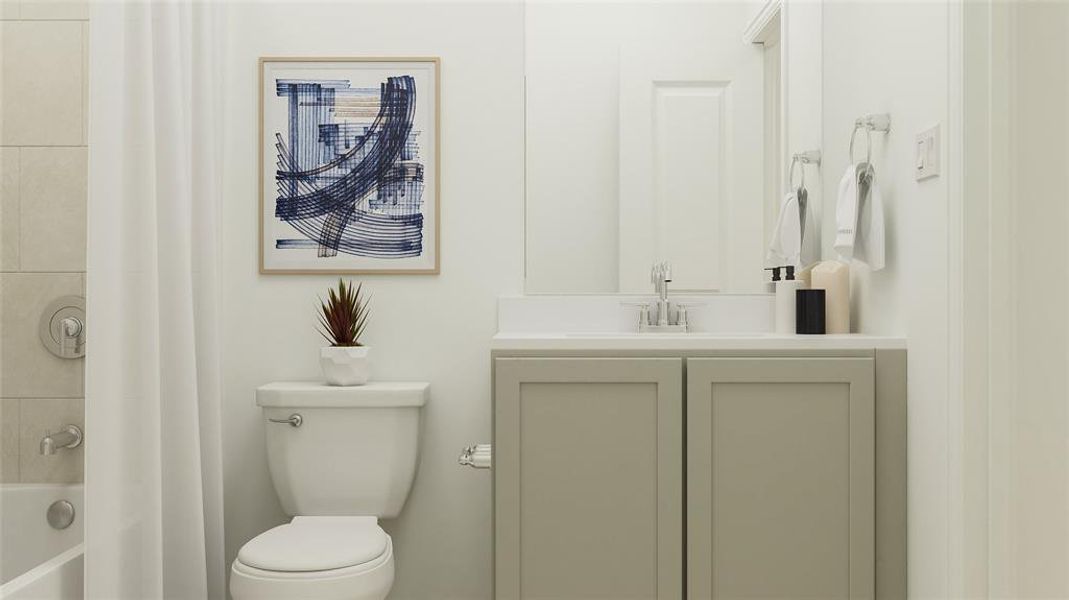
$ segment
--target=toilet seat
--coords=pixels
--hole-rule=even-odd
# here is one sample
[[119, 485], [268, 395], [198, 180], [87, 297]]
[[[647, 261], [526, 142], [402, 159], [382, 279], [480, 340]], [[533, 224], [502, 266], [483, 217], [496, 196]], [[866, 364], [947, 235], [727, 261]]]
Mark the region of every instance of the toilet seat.
[[386, 547], [388, 537], [378, 525], [376, 517], [317, 517], [297, 516], [289, 523], [271, 529], [257, 536], [242, 547], [237, 558], [243, 565], [268, 571], [299, 572], [334, 570], [370, 562], [382, 555]]
[[394, 568], [391, 539], [378, 525], [375, 517], [295, 517], [291, 523], [268, 530], [243, 546], [232, 566], [230, 588], [235, 600], [270, 598], [286, 599], [313, 598], [320, 600], [380, 600], [386, 596], [393, 582]]

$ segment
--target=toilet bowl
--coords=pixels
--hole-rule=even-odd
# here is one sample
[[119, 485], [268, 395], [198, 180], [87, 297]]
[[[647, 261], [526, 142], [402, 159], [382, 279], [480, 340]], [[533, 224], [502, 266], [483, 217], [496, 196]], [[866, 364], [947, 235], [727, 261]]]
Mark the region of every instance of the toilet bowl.
[[394, 574], [394, 564], [391, 538], [379, 527], [375, 517], [296, 517], [289, 523], [264, 532], [243, 546], [232, 566], [230, 589], [234, 600], [250, 600], [267, 598], [333, 600], [384, 600], [392, 586]]
[[231, 568], [230, 591], [234, 600], [384, 600], [394, 581], [393, 541], [379, 526], [378, 519], [398, 516], [411, 488], [418, 463], [420, 413], [430, 391], [427, 383], [378, 383], [346, 388], [311, 382], [285, 382], [265, 385], [257, 390], [257, 404], [262, 408], [269, 473], [283, 509], [293, 520], [256, 536], [241, 548]]

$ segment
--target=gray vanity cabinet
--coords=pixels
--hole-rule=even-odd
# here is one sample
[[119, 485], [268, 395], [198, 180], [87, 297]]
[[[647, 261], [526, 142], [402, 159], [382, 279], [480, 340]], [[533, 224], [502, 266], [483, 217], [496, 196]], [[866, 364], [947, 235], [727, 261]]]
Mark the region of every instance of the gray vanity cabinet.
[[609, 355], [595, 352], [494, 354], [494, 434], [495, 596], [498, 600], [529, 599], [804, 599], [899, 600], [906, 597], [906, 439], [905, 350], [897, 349], [756, 352], [752, 350]]
[[495, 361], [494, 455], [495, 473], [495, 593], [497, 599], [678, 599], [682, 596], [683, 458], [683, 360], [679, 358], [594, 358], [590, 359], [500, 358]]
[[874, 360], [870, 358], [697, 358], [687, 360], [687, 597], [697, 599], [778, 598], [863, 599], [875, 596], [875, 413]]

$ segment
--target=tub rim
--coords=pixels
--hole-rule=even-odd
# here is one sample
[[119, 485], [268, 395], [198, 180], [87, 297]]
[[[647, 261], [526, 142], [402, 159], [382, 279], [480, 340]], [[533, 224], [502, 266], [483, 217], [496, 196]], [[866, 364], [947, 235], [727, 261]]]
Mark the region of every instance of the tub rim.
[[0, 600], [20, 591], [52, 573], [67, 563], [84, 555], [84, 542], [82, 542], [43, 562], [0, 586]]

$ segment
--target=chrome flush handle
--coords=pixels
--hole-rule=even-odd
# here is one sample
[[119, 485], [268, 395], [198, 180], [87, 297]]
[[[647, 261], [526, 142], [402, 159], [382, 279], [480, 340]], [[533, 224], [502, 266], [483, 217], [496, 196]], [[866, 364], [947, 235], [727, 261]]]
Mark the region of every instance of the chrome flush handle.
[[294, 413], [286, 419], [267, 419], [273, 423], [284, 424], [288, 424], [293, 427], [300, 427], [303, 422], [303, 418], [299, 413]]

